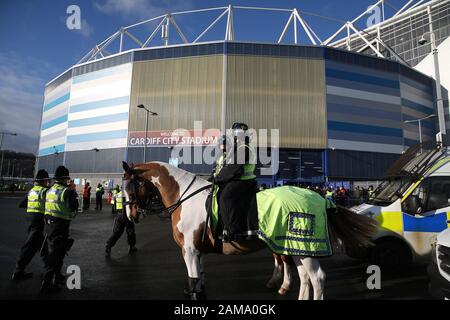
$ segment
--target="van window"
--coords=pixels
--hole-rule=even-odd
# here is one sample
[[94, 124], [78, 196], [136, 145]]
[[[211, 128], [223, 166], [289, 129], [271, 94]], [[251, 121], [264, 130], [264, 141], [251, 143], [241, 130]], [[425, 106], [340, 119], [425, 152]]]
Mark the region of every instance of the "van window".
[[[450, 206], [450, 177], [446, 177], [431, 177], [423, 180], [421, 183], [402, 204], [402, 211], [413, 215], [427, 212]], [[417, 210], [420, 206], [420, 212]]]
[[432, 211], [449, 206], [450, 204], [450, 177], [446, 177], [433, 177], [429, 178], [429, 193], [424, 212], [425, 211]]
[[426, 179], [420, 183], [407, 198], [402, 204], [402, 211], [412, 215], [419, 214], [424, 212], [424, 208], [426, 204], [427, 199], [429, 190], [429, 181], [430, 180]]

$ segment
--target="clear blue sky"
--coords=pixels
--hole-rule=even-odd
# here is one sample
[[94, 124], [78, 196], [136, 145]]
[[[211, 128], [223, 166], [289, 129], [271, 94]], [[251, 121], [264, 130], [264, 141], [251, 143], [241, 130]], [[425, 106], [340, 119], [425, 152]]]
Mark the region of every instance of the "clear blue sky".
[[[16, 131], [20, 136], [6, 138], [3, 148], [35, 153], [37, 149], [39, 129], [44, 87], [47, 82], [75, 63], [96, 44], [124, 26], [171, 11], [176, 11], [221, 6], [236, 5], [284, 8], [293, 8], [343, 20], [352, 20], [376, 0], [305, 0], [301, 1], [283, 0], [242, 0], [238, 1], [188, 0], [45, 0], [0, 0], [0, 131]], [[237, 40], [274, 41], [282, 30], [288, 15], [260, 13], [250, 14], [240, 11], [235, 14], [236, 36]], [[218, 13], [209, 13], [186, 16], [177, 20], [190, 41], [216, 17]], [[340, 23], [305, 15], [304, 17], [321, 39], [325, 39], [340, 27]], [[66, 26], [66, 8], [72, 4], [79, 6], [81, 10], [82, 30], [69, 30]], [[220, 39], [223, 33], [223, 24], [212, 30], [204, 40]], [[400, 8], [408, 0], [388, 0], [386, 11], [387, 15], [392, 11], [392, 7]], [[143, 42], [146, 34], [151, 32], [150, 26], [136, 30], [136, 34]], [[305, 34], [299, 34], [305, 41]]]

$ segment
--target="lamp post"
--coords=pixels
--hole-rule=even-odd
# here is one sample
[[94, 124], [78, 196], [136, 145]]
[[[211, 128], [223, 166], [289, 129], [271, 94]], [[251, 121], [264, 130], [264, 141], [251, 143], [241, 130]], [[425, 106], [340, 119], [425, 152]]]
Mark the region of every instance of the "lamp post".
[[94, 151], [93, 156], [93, 170], [92, 174], [96, 173], [95, 172], [95, 167], [96, 157], [96, 153], [100, 151], [98, 148], [93, 148], [92, 151]]
[[3, 177], [3, 171], [2, 173], [3, 168], [4, 152], [4, 150], [2, 148], [4, 136], [5, 135], [17, 136], [17, 133], [1, 132], [0, 133], [1, 137], [0, 138], [0, 149], [2, 153], [1, 157], [0, 172], [0, 176]]
[[143, 104], [139, 104], [137, 107], [146, 111], [146, 124], [145, 135], [144, 150], [144, 154], [143, 161], [145, 164], [146, 160], [146, 150], [148, 135], [148, 121], [149, 113], [151, 116], [155, 116], [159, 115], [155, 112], [148, 110]]
[[421, 125], [421, 121], [432, 118], [436, 117], [436, 115], [434, 114], [432, 114], [425, 117], [419, 119], [409, 120], [404, 121], [404, 123], [411, 123], [418, 122], [419, 130], [419, 140], [421, 147], [421, 151], [422, 149], [422, 140]]
[[59, 152], [57, 148], [55, 147], [57, 146], [53, 146], [54, 151], [53, 162], [53, 170], [55, 173], [56, 169], [56, 164], [55, 164], [57, 156], [58, 156]]
[[430, 23], [429, 24], [430, 31], [424, 33], [421, 38], [418, 42], [419, 45], [425, 45], [428, 41], [425, 36], [428, 35], [430, 36], [431, 48], [433, 57], [434, 71], [436, 86], [437, 110], [438, 114], [439, 126], [439, 130], [441, 135], [446, 135], [443, 101], [441, 88], [439, 66], [438, 51], [436, 43], [436, 39], [433, 30], [431, 15], [431, 9], [432, 8], [428, 7], [428, 14]]

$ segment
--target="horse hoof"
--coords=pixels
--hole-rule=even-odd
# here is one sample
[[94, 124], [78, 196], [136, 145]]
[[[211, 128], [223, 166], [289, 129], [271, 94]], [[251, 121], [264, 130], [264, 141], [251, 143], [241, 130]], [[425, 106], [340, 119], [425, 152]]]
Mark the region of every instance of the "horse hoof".
[[288, 294], [289, 291], [290, 290], [283, 287], [281, 287], [278, 291], [279, 295], [282, 295], [283, 296]]
[[184, 292], [185, 301], [186, 300], [207, 300], [205, 292], [189, 292], [189, 291], [185, 289]]

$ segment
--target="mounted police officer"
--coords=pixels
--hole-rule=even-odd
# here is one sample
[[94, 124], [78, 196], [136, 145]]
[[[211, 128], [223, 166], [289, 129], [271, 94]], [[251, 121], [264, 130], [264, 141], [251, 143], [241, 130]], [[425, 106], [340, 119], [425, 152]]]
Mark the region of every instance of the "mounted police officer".
[[74, 240], [69, 238], [69, 231], [70, 223], [78, 209], [78, 201], [75, 186], [70, 180], [69, 170], [63, 166], [59, 166], [56, 170], [54, 175], [55, 183], [47, 192], [45, 206], [45, 219], [47, 226], [48, 255], [45, 261], [45, 270], [44, 279], [42, 283], [41, 292], [46, 293], [57, 291], [59, 289], [58, 285], [62, 285], [65, 281], [65, 277], [61, 273], [64, 256], [70, 249]]
[[30, 262], [36, 253], [42, 246], [44, 239], [44, 218], [46, 195], [50, 180], [47, 171], [40, 169], [37, 173], [34, 186], [29, 192], [26, 199], [20, 207], [26, 206], [27, 210], [27, 220], [29, 220], [28, 237], [26, 242], [21, 249], [20, 255], [17, 261], [15, 270], [12, 276], [12, 280], [17, 280], [26, 279], [32, 277], [32, 273], [25, 272], [25, 268]]
[[111, 253], [111, 249], [122, 235], [125, 229], [126, 230], [129, 247], [128, 253], [131, 254], [138, 250], [135, 247], [136, 243], [136, 239], [134, 223], [130, 221], [127, 217], [125, 212], [123, 209], [123, 194], [118, 185], [117, 188], [117, 192], [114, 197], [115, 209], [117, 213], [114, 223], [113, 229], [113, 233], [106, 243], [105, 251], [105, 255], [108, 259]]
[[256, 162], [256, 152], [251, 148], [247, 132], [248, 126], [243, 123], [234, 123], [232, 127], [233, 137], [233, 146], [224, 154], [218, 158], [213, 174], [214, 183], [219, 186], [218, 200], [219, 206], [219, 214], [223, 222], [223, 240], [226, 241], [238, 240], [239, 233], [246, 231], [247, 221], [247, 216], [252, 208], [256, 205], [256, 193], [257, 189], [255, 172]]

